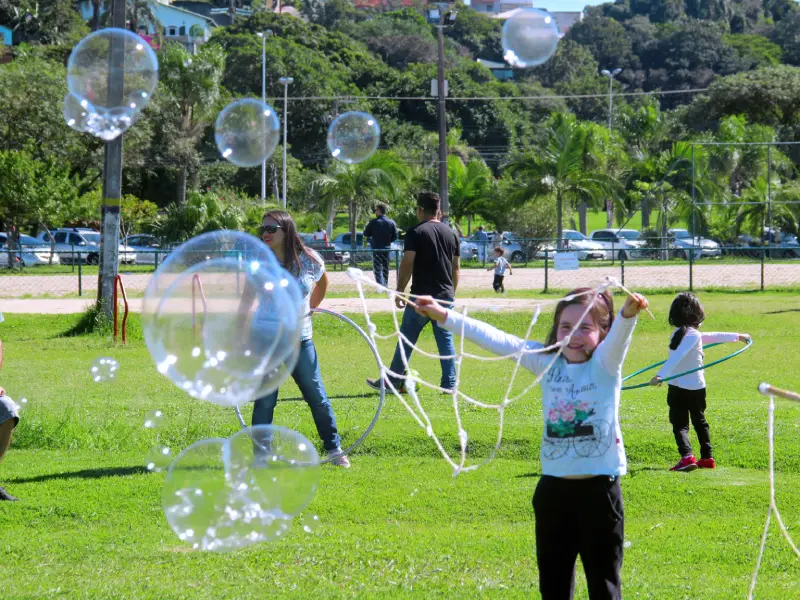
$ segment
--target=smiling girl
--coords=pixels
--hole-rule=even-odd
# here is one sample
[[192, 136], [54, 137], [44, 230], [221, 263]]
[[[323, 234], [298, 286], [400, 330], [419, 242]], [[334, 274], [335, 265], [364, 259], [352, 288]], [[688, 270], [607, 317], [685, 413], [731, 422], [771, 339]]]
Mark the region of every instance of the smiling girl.
[[[517, 359], [522, 350], [521, 366], [539, 375], [553, 363], [542, 379], [544, 432], [541, 447], [542, 475], [533, 497], [536, 526], [536, 549], [541, 593], [543, 600], [569, 598], [573, 595], [576, 557], [580, 555], [586, 576], [590, 598], [621, 598], [620, 570], [623, 557], [624, 517], [620, 478], [628, 471], [619, 420], [622, 368], [639, 312], [648, 306], [647, 300], [639, 294], [630, 295], [615, 319], [612, 296], [607, 292], [597, 293], [588, 288], [580, 288], [569, 293], [556, 307], [553, 324], [545, 345], [517, 338], [487, 324], [444, 308], [431, 298], [417, 298], [418, 311], [493, 353]], [[554, 361], [552, 356], [567, 337], [568, 341]]]

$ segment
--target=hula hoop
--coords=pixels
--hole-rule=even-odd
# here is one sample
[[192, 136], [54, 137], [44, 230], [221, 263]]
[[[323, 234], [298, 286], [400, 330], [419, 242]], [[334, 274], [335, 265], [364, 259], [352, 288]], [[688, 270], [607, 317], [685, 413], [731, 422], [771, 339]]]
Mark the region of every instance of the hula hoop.
[[[744, 347], [734, 352], [729, 355], [714, 361], [701, 367], [692, 369], [663, 379], [662, 382], [666, 382], [695, 372], [707, 369], [737, 356], [748, 349], [752, 344], [752, 338]], [[623, 382], [643, 373], [656, 368], [664, 364], [667, 360], [663, 360], [654, 364], [639, 370], [623, 378]], [[650, 386], [649, 382], [639, 384], [621, 387], [622, 391], [637, 389]], [[717, 342], [703, 347], [708, 348], [720, 345], [725, 342]]]
[[[377, 363], [380, 374], [381, 360], [378, 351], [368, 336], [359, 325], [344, 315], [322, 308], [312, 309], [311, 313], [320, 313], [329, 315], [340, 320], [354, 328], [367, 343], [370, 348]], [[375, 414], [370, 424], [361, 436], [350, 446], [342, 451], [344, 454], [348, 455], [364, 441], [376, 425], [385, 402], [385, 382], [383, 377], [380, 377], [380, 390], [378, 406]], [[245, 422], [241, 412], [240, 407], [236, 406], [235, 410], [237, 418], [242, 428], [245, 429], [249, 426]], [[330, 457], [320, 461], [320, 465], [328, 463], [332, 460]]]

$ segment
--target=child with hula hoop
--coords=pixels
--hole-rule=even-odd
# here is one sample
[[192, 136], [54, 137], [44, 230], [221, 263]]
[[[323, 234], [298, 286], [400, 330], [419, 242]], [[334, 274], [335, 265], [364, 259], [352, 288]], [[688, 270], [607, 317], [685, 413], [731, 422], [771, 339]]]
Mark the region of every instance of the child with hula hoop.
[[[705, 319], [705, 312], [698, 298], [693, 293], [683, 292], [676, 297], [670, 308], [669, 323], [676, 328], [672, 333], [669, 348], [669, 358], [649, 383], [654, 386], [661, 386], [664, 379], [675, 373], [694, 371], [673, 379], [668, 386], [667, 402], [669, 407], [669, 418], [681, 458], [670, 470], [686, 472], [701, 468], [714, 469], [716, 465], [710, 440], [709, 425], [705, 417], [706, 403], [706, 386], [703, 369], [703, 344], [730, 342], [750, 343], [750, 335], [735, 333], [702, 333], [698, 330]], [[690, 419], [697, 435], [701, 453], [700, 461], [695, 458], [689, 438], [689, 425]]]

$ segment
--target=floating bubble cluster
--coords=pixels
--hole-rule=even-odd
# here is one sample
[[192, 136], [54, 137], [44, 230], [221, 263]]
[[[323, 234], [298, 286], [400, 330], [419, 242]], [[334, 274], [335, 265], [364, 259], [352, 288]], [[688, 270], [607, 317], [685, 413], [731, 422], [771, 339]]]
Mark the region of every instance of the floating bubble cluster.
[[380, 140], [381, 130], [377, 120], [371, 115], [363, 112], [347, 112], [336, 118], [331, 124], [328, 131], [327, 142], [331, 155], [338, 160], [348, 164], [360, 163], [368, 158], [377, 150]]
[[260, 240], [245, 233], [227, 230], [207, 233], [192, 239], [174, 250], [160, 266], [149, 283], [143, 300], [142, 319], [145, 340], [158, 371], [191, 396], [223, 406], [238, 406], [266, 395], [277, 388], [293, 369], [299, 352], [303, 312], [302, 297], [297, 279], [281, 267], [271, 250]]
[[258, 426], [243, 430], [228, 439], [217, 438], [202, 440], [185, 449], [176, 459], [168, 471], [164, 484], [162, 500], [166, 519], [177, 536], [197, 549], [213, 551], [231, 551], [259, 542], [279, 538], [288, 532], [293, 518], [310, 502], [316, 490], [319, 476], [319, 458], [313, 445], [298, 432], [275, 426]]
[[94, 382], [98, 383], [102, 382], [106, 382], [114, 379], [119, 368], [119, 364], [118, 361], [112, 358], [102, 357], [97, 359], [93, 362], [90, 370], [90, 374]]
[[238, 167], [250, 167], [259, 166], [273, 154], [279, 142], [280, 136], [280, 122], [275, 112], [269, 105], [254, 99], [242, 99], [228, 105], [218, 116], [215, 126], [215, 140], [222, 157]]
[[129, 128], [139, 119], [142, 110], [147, 104], [158, 83], [158, 63], [155, 53], [146, 40], [132, 32], [123, 29], [105, 28], [86, 36], [73, 50], [67, 63], [67, 75], [68, 93], [64, 100], [63, 115], [68, 126], [78, 131], [86, 132], [105, 141], [113, 140]]
[[504, 53], [504, 58], [511, 66], [521, 68], [532, 67], [543, 64], [551, 58], [557, 49], [560, 36], [559, 30], [554, 18], [547, 11], [531, 8], [524, 8], [517, 11], [505, 22], [502, 30], [501, 41]]

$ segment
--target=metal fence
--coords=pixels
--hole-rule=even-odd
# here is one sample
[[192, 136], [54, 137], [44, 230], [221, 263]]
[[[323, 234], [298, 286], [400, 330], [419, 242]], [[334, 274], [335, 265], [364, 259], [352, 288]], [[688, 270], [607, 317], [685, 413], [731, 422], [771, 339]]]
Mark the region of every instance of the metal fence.
[[[552, 241], [526, 241], [529, 250], [511, 262], [511, 272], [506, 272], [505, 287], [507, 291], [539, 292], [569, 289], [595, 284], [609, 274], [631, 288], [645, 290], [706, 290], [710, 289], [757, 290], [800, 287], [800, 249], [775, 245], [722, 247], [711, 255], [699, 248], [677, 249], [673, 246], [647, 247], [621, 254], [617, 248], [608, 249], [602, 257], [590, 256], [573, 247], [557, 252]], [[38, 298], [91, 297], [97, 293], [98, 271], [91, 252], [76, 251], [59, 254], [58, 265], [41, 261], [36, 265], [12, 261], [0, 270], [0, 298]], [[402, 251], [376, 252], [364, 248], [353, 251], [317, 250], [325, 261], [329, 282], [329, 292], [339, 295], [355, 295], [355, 287], [346, 269], [353, 267], [360, 268], [373, 280], [377, 269], [379, 276], [389, 275], [385, 283], [391, 290], [396, 288]], [[153, 274], [169, 252], [156, 250], [148, 252], [137, 251], [135, 264], [120, 264], [120, 270], [130, 297], [141, 296]], [[463, 255], [459, 289], [464, 292], [492, 291], [493, 265], [491, 253]], [[563, 261], [571, 256], [579, 260], [565, 265]]]

